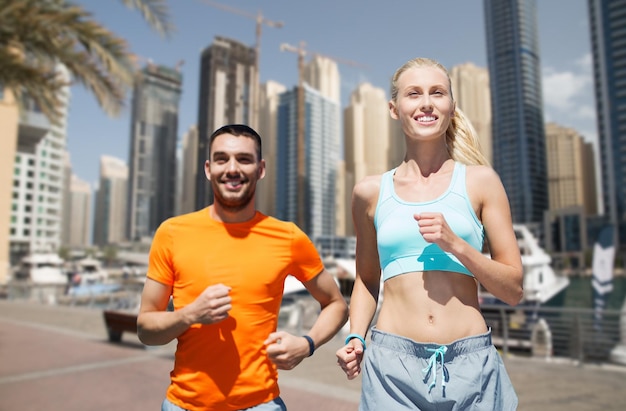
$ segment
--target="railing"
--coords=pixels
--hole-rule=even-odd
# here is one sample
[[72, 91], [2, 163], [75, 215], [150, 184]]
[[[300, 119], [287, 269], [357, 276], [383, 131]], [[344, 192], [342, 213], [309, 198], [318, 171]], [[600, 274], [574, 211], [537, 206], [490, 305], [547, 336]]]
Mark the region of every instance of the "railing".
[[[620, 341], [620, 335], [626, 335], [626, 330], [621, 330], [620, 324], [626, 324], [626, 314], [616, 310], [598, 310], [579, 308], [522, 306], [516, 307], [501, 305], [482, 305], [481, 309], [487, 325], [491, 328], [494, 344], [507, 356], [509, 352], [570, 358], [581, 362], [611, 362], [611, 352], [617, 345], [626, 341]], [[100, 294], [77, 296], [72, 297], [67, 295], [67, 286], [39, 286], [28, 283], [14, 283], [6, 289], [7, 299], [36, 301], [42, 303], [68, 305], [77, 305], [104, 308], [125, 308], [136, 305], [143, 285], [129, 282], [118, 292], [104, 295]], [[285, 296], [279, 316], [278, 327], [300, 335], [310, 328], [319, 313], [319, 304], [307, 293]]]
[[44, 304], [72, 306], [107, 309], [126, 309], [137, 308], [143, 284], [130, 281], [118, 284], [103, 284], [101, 291], [96, 283], [91, 289], [88, 285], [79, 293], [70, 293], [70, 284], [39, 284], [28, 281], [13, 281], [5, 286], [6, 299], [34, 302]]
[[548, 356], [565, 357], [584, 362], [604, 362], [610, 360], [611, 351], [620, 343], [620, 322], [624, 323], [621, 312], [616, 310], [598, 310], [578, 308], [552, 307], [513, 307], [498, 305], [483, 305], [481, 308], [487, 324], [492, 330], [494, 344], [506, 354], [510, 351], [520, 351], [535, 354], [539, 351]]

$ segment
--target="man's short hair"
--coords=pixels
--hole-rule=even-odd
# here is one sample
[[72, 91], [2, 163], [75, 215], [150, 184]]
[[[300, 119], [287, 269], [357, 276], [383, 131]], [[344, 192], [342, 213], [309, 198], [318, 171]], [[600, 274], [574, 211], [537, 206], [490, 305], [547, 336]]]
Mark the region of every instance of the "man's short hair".
[[262, 144], [260, 135], [252, 128], [246, 125], [242, 124], [229, 124], [221, 127], [214, 131], [211, 135], [209, 139], [209, 158], [210, 156], [211, 149], [214, 139], [220, 135], [225, 134], [230, 134], [236, 136], [243, 136], [251, 138], [255, 141], [258, 160], [260, 161], [263, 157], [262, 156]]

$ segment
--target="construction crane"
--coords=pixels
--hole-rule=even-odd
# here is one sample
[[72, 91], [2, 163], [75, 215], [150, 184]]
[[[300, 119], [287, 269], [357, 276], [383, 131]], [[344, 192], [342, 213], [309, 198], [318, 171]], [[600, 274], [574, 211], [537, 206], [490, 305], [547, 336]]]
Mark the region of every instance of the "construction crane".
[[304, 69], [305, 57], [308, 55], [326, 58], [339, 63], [355, 67], [367, 68], [367, 66], [360, 63], [307, 50], [305, 41], [301, 41], [297, 47], [286, 43], [280, 44], [280, 50], [292, 52], [298, 54], [298, 77], [297, 100], [297, 156], [298, 166], [297, 173], [298, 177], [297, 210], [297, 225], [304, 230], [306, 221], [305, 220], [304, 203], [305, 195], [304, 191], [306, 174], [305, 169], [305, 152], [304, 148], [305, 136], [305, 120], [304, 116], [305, 96], [303, 82], [304, 84]]
[[204, 3], [213, 7], [257, 21], [256, 22], [255, 63], [256, 74], [255, 77], [255, 83], [253, 89], [253, 109], [254, 117], [253, 126], [257, 127], [259, 105], [260, 73], [260, 53], [261, 47], [262, 27], [263, 25], [274, 28], [282, 28], [285, 24], [281, 21], [275, 21], [265, 18], [260, 11], [255, 15], [246, 11], [234, 7], [209, 0], [200, 0]]

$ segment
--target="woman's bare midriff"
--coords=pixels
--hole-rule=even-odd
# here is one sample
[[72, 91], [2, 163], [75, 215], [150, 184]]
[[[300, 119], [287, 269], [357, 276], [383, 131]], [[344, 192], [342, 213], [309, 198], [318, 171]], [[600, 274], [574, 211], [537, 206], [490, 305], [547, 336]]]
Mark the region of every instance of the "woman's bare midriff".
[[420, 343], [448, 344], [456, 340], [487, 332], [487, 327], [479, 307], [476, 281], [473, 277], [457, 273], [438, 271], [403, 273], [384, 282], [383, 301], [376, 325], [377, 329], [409, 338]]

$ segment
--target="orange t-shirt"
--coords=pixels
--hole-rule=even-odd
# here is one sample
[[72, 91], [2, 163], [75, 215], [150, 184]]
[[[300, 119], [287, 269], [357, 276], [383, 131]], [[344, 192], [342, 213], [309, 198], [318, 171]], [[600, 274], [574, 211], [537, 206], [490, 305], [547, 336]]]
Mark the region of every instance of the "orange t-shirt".
[[152, 243], [147, 277], [172, 287], [174, 309], [178, 309], [190, 303], [208, 286], [220, 283], [231, 287], [232, 307], [226, 320], [212, 325], [195, 324], [179, 337], [167, 398], [173, 403], [188, 410], [240, 410], [272, 400], [279, 395], [276, 366], [268, 359], [263, 341], [276, 330], [285, 277], [290, 274], [303, 282], [310, 280], [322, 271], [324, 266], [311, 240], [293, 223], [280, 221], [257, 212], [252, 220], [242, 223], [228, 224], [214, 221], [206, 209], [168, 219], [157, 229]]

